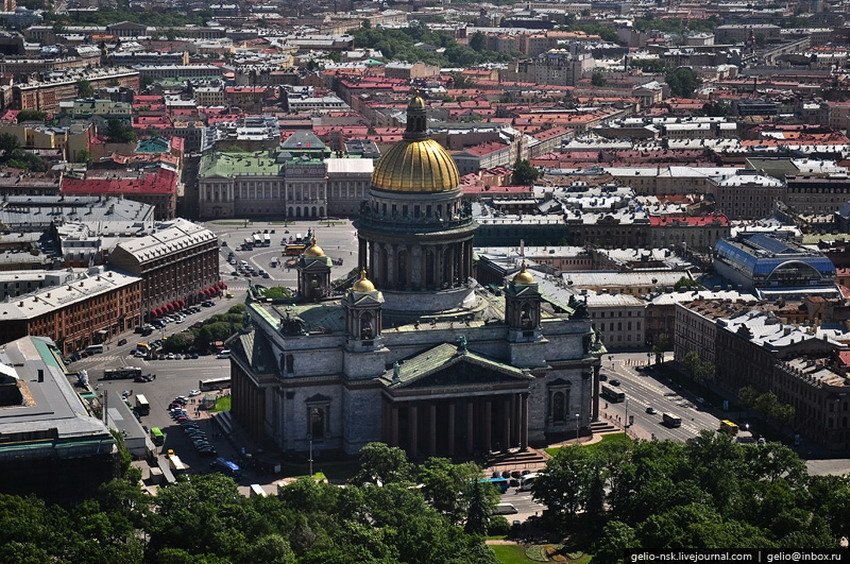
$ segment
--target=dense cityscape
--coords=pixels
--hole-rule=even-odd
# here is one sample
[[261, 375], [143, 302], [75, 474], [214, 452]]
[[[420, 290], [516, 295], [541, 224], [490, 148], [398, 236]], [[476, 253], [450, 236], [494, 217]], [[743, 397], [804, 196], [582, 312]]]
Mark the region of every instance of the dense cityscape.
[[477, 563], [804, 560], [849, 558], [850, 516], [850, 4], [847, 0], [710, 2], [398, 0], [245, 1], [212, 5], [184, 0], [3, 0], [0, 27], [0, 562], [313, 563]]

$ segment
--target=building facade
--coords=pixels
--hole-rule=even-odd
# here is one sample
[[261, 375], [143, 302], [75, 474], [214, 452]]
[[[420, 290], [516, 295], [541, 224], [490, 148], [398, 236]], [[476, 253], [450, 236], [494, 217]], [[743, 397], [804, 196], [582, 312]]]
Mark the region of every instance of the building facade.
[[0, 333], [4, 342], [29, 335], [49, 337], [64, 354], [84, 349], [88, 345], [102, 343], [109, 340], [112, 336], [134, 328], [142, 323], [141, 297], [142, 298], [141, 278], [112, 271], [106, 271], [101, 267], [95, 267], [86, 272], [81, 272], [71, 280], [58, 286], [42, 288], [29, 294], [18, 296], [0, 304]]
[[224, 287], [219, 274], [219, 244], [216, 234], [196, 224], [179, 218], [148, 236], [140, 237], [118, 244], [109, 257], [109, 264], [142, 279], [141, 310], [146, 319], [157, 317], [218, 294]]

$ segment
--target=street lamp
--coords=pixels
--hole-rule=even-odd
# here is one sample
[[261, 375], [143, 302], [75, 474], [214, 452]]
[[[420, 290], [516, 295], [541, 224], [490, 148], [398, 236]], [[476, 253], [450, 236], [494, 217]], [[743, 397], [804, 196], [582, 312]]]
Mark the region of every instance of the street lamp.
[[580, 428], [579, 425], [580, 414], [576, 412], [575, 416], [576, 422], [576, 443], [579, 444], [579, 432]]
[[318, 413], [318, 409], [314, 407], [310, 409], [310, 417], [308, 423], [308, 438], [309, 452], [308, 456], [309, 470], [309, 474], [312, 478], [313, 474], [313, 443], [312, 430], [313, 422], [315, 417]]

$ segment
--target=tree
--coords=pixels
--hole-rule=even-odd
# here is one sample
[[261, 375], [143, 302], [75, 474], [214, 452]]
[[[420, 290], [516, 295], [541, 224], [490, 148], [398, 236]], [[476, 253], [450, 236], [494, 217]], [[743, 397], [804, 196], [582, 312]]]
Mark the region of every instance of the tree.
[[480, 52], [484, 50], [485, 44], [485, 38], [484, 34], [477, 30], [472, 36], [469, 41], [469, 47], [475, 51]]
[[666, 73], [665, 79], [671, 90], [672, 95], [678, 97], [690, 98], [699, 86], [701, 81], [694, 71], [688, 67], [680, 67]]
[[358, 484], [370, 483], [385, 484], [409, 481], [412, 476], [413, 466], [408, 462], [406, 454], [401, 448], [389, 446], [383, 443], [373, 442], [364, 446], [359, 453], [360, 470], [351, 480]]
[[117, 118], [110, 118], [107, 122], [107, 136], [109, 141], [115, 143], [128, 143], [136, 140], [137, 136], [131, 125]]
[[533, 184], [538, 178], [540, 174], [539, 170], [531, 165], [528, 160], [519, 160], [515, 163], [512, 181], [514, 185], [528, 186]]
[[184, 353], [189, 351], [194, 347], [196, 340], [195, 336], [191, 332], [186, 331], [174, 334], [167, 338], [163, 342], [163, 351], [167, 353], [171, 352], [176, 353]]
[[418, 482], [423, 484], [422, 493], [432, 506], [447, 517], [451, 523], [460, 524], [466, 518], [469, 502], [470, 485], [478, 479], [481, 473], [481, 469], [473, 463], [453, 464], [449, 459], [433, 457], [427, 460], [420, 468]]
[[82, 79], [77, 82], [77, 93], [78, 97], [83, 98], [90, 98], [94, 96], [95, 92], [89, 81]]
[[482, 536], [486, 535], [490, 518], [493, 513], [495, 503], [493, 499], [493, 494], [496, 490], [492, 485], [483, 483], [479, 480], [474, 480], [470, 487], [469, 498], [469, 503], [464, 530], [468, 533]]
[[89, 164], [93, 161], [93, 157], [89, 151], [85, 149], [83, 149], [77, 152], [75, 162]]
[[581, 510], [587, 508], [593, 481], [598, 472], [600, 466], [586, 450], [580, 447], [566, 447], [559, 450], [548, 462], [545, 470], [535, 479], [532, 497], [543, 504], [551, 511], [563, 517], [571, 518]]
[[20, 145], [17, 138], [13, 135], [8, 133], [2, 133], [0, 136], [0, 152], [4, 157], [8, 159], [14, 151], [18, 149]]
[[48, 115], [43, 111], [31, 110], [22, 110], [18, 113], [17, 118], [18, 123], [29, 121], [44, 121]]
[[603, 87], [607, 85], [607, 80], [604, 75], [600, 72], [593, 72], [591, 79], [591, 85], [598, 87]]
[[595, 544], [595, 550], [594, 561], [598, 561], [604, 564], [614, 564], [621, 561], [625, 550], [640, 548], [641, 545], [634, 530], [626, 524], [617, 520], [612, 520], [607, 523], [602, 530], [601, 536]]
[[696, 351], [689, 351], [683, 359], [683, 363], [690, 375], [695, 381], [701, 384], [705, 384], [713, 378], [715, 373], [713, 364], [702, 359]]

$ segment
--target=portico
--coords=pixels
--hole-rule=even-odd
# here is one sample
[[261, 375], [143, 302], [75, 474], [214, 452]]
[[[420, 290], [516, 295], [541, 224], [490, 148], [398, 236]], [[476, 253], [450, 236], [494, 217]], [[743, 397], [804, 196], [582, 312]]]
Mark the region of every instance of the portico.
[[411, 457], [468, 455], [519, 448], [525, 450], [528, 445], [528, 386], [532, 378], [528, 372], [468, 351], [463, 343], [457, 345], [443, 344], [396, 365], [381, 378], [385, 384], [382, 400], [382, 437], [388, 444], [404, 448]]

